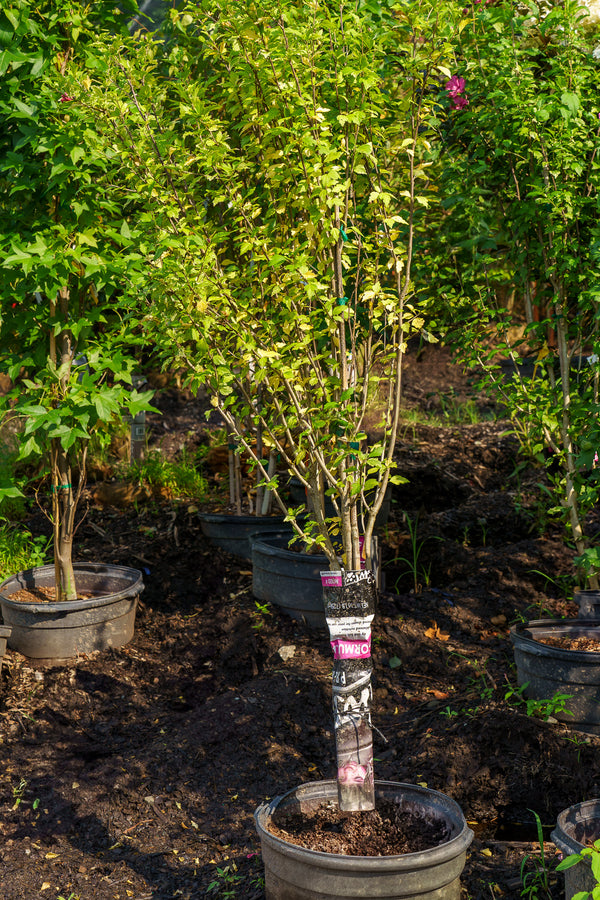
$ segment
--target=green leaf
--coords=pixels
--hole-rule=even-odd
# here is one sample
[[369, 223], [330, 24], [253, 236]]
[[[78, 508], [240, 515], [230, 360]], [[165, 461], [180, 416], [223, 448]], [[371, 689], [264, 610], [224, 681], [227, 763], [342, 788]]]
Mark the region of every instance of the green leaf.
[[83, 147], [76, 145], [71, 150], [69, 155], [73, 164], [77, 164], [78, 160], [79, 160], [85, 157], [85, 151]]
[[561, 103], [574, 115], [578, 112], [580, 105], [580, 100], [578, 95], [574, 93], [568, 92], [564, 92], [561, 96]]
[[101, 394], [97, 394], [93, 399], [93, 401], [99, 420], [105, 422], [110, 421], [118, 410], [119, 409], [109, 396]]
[[581, 862], [581, 858], [579, 854], [571, 854], [559, 862], [556, 868], [557, 871], [564, 871], [573, 867]]
[[16, 98], [13, 98], [13, 105], [21, 112], [28, 116], [32, 117], [36, 111], [36, 107], [28, 105]]

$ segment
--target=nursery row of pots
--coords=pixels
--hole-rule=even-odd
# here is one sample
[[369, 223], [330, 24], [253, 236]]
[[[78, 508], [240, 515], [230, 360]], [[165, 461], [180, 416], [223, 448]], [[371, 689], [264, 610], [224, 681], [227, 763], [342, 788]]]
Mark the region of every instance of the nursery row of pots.
[[[363, 897], [395, 899], [414, 897], [459, 900], [460, 876], [473, 835], [459, 807], [450, 798], [429, 789], [397, 783], [375, 782], [376, 797], [390, 799], [404, 808], [441, 822], [448, 838], [438, 846], [420, 852], [382, 857], [354, 857], [305, 849], [272, 834], [269, 826], [284, 811], [309, 812], [321, 803], [336, 799], [337, 785], [334, 781], [305, 784], [257, 808], [254, 819], [261, 842], [268, 900], [302, 900]], [[44, 591], [54, 583], [54, 566], [44, 566], [15, 575], [0, 584], [0, 607], [4, 624], [0, 626], [0, 662], [7, 646], [38, 662], [58, 662], [93, 651], [122, 646], [132, 638], [138, 597], [144, 588], [141, 572], [126, 567], [85, 563], [76, 565], [78, 588], [84, 599], [60, 603], [43, 600]], [[511, 632], [519, 684], [527, 684], [527, 697], [546, 699], [558, 692], [571, 696], [556, 718], [583, 732], [600, 733], [600, 653], [555, 645], [576, 638], [597, 639], [600, 621], [594, 618], [596, 596], [587, 591], [580, 596], [580, 608], [586, 617], [568, 621], [540, 620], [513, 627]], [[289, 615], [318, 628], [326, 628], [320, 574], [327, 566], [327, 558], [287, 549], [292, 533], [281, 517], [220, 516], [201, 515], [202, 529], [212, 542], [244, 559], [253, 560], [253, 594], [260, 600], [274, 603]], [[579, 853], [600, 815], [600, 799], [578, 804], [560, 814], [552, 839], [564, 854]], [[590, 866], [582, 862], [565, 873], [565, 895], [568, 900], [581, 890], [591, 890], [595, 883]], [[24, 590], [32, 595], [25, 600], [16, 597]]]

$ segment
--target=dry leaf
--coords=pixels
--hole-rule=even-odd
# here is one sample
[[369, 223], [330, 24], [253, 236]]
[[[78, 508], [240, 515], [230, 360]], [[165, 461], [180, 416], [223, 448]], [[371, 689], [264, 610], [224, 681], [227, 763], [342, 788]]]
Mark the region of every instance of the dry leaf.
[[493, 625], [497, 626], [501, 626], [507, 624], [507, 617], [501, 614], [500, 615], [492, 617], [490, 621]]
[[450, 634], [442, 632], [437, 623], [435, 621], [432, 626], [425, 631], [425, 636], [434, 639], [445, 641], [449, 640]]
[[40, 891], [44, 891], [45, 890], [50, 889], [51, 885], [49, 882], [44, 882], [41, 887], [40, 890]]
[[450, 693], [441, 691], [434, 689], [433, 689], [430, 691], [437, 700], [443, 700], [448, 698]]

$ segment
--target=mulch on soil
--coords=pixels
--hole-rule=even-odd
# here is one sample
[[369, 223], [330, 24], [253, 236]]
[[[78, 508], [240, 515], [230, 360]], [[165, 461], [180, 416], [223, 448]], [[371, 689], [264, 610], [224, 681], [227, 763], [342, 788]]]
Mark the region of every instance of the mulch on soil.
[[442, 820], [424, 816], [413, 811], [403, 809], [397, 804], [388, 800], [380, 800], [375, 810], [352, 813], [342, 813], [335, 802], [323, 803], [311, 814], [285, 812], [275, 816], [268, 830], [274, 835], [289, 843], [313, 850], [350, 856], [386, 856], [417, 852], [436, 847], [448, 840], [448, 828]]
[[[193, 504], [146, 501], [119, 508], [104, 502], [91, 507], [76, 537], [79, 559], [139, 567], [145, 579], [133, 641], [123, 649], [82, 657], [64, 666], [44, 667], [8, 650], [0, 678], [0, 894], [3, 900], [57, 899], [104, 900], [233, 897], [243, 900], [263, 900], [262, 863], [252, 815], [258, 804], [303, 782], [335, 777], [331, 692], [331, 651], [327, 635], [256, 604], [252, 596], [250, 567], [206, 543]], [[530, 717], [514, 692], [516, 677], [508, 631], [511, 624], [550, 615], [576, 616], [577, 606], [565, 600], [561, 585], [572, 575], [571, 556], [559, 529], [545, 519], [538, 486], [545, 474], [522, 467], [505, 422], [405, 426], [398, 449], [398, 463], [410, 483], [395, 488], [390, 522], [381, 536], [385, 578], [373, 631], [375, 756], [377, 779], [424, 784], [457, 800], [475, 834], [463, 878], [463, 900], [521, 897], [520, 866], [525, 857], [541, 859], [533, 812], [541, 818], [546, 856], [552, 867], [557, 855], [548, 838], [559, 811], [579, 801], [600, 797], [599, 736], [577, 734], [565, 725]], [[205, 404], [166, 388], [156, 399], [164, 417], [150, 416], [151, 442], [171, 454], [206, 442]], [[455, 369], [442, 347], [410, 359], [406, 375], [406, 402], [425, 409], [452, 386], [454, 400], [473, 396], [467, 376]], [[408, 571], [412, 545], [406, 517], [417, 527], [420, 550], [416, 578]], [[46, 534], [48, 526], [42, 515], [33, 512], [28, 527]], [[552, 897], [561, 898], [562, 880], [553, 879]]]

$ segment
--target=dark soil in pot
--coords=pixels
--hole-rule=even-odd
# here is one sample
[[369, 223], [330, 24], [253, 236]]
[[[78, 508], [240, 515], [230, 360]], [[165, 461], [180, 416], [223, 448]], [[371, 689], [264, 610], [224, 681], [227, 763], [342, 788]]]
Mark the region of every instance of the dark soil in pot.
[[352, 813], [341, 812], [334, 802], [322, 803], [310, 816], [285, 810], [275, 815], [269, 829], [271, 833], [293, 844], [317, 851], [355, 856], [386, 856], [423, 851], [443, 843], [448, 839], [449, 831], [445, 823], [414, 811], [404, 811], [396, 804], [388, 800], [380, 800], [375, 810], [371, 811]]
[[338, 804], [338, 789], [335, 781], [308, 782], [260, 806], [255, 813], [255, 824], [260, 837], [265, 869], [266, 900], [349, 900], [367, 897], [371, 900], [426, 900], [460, 900], [460, 878], [473, 835], [458, 804], [443, 794], [420, 786], [375, 780], [376, 809], [370, 812], [340, 814]]

